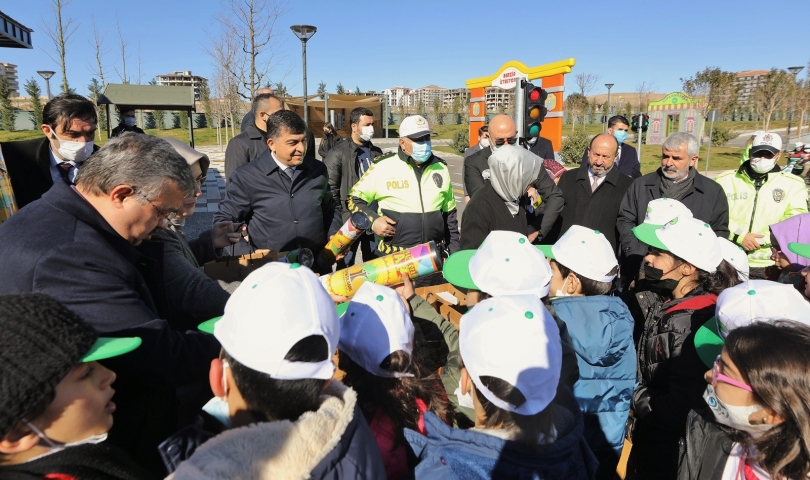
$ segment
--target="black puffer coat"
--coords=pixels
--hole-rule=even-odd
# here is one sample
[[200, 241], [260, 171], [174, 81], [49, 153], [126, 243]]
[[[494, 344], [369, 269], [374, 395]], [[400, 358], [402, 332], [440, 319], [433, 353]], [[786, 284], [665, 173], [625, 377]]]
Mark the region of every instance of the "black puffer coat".
[[[650, 306], [648, 298], [638, 298], [639, 305], [645, 314], [645, 324], [638, 346], [638, 377], [640, 382], [633, 395], [632, 406], [636, 421], [633, 433], [633, 447], [628, 465], [628, 478], [632, 478], [631, 473], [660, 474], [660, 478], [674, 478], [677, 471], [679, 439], [684, 436], [687, 416], [690, 410], [706, 407], [702, 397], [706, 386], [703, 376], [708, 368], [700, 359], [694, 345], [695, 332], [715, 314], [716, 295], [706, 293], [698, 286], [683, 298], [666, 302], [656, 302], [656, 296], [649, 297], [654, 303]], [[644, 291], [639, 297], [648, 294]]]

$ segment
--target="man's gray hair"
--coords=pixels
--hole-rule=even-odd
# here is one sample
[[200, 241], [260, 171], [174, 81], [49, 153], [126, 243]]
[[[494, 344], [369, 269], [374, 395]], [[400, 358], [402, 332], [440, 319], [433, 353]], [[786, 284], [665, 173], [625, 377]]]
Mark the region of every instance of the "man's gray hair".
[[[166, 141], [154, 136], [132, 133], [126, 133], [118, 137], [111, 139], [87, 160], [79, 170], [75, 181], [76, 185], [95, 195], [105, 195], [117, 186], [124, 185], [135, 186], [148, 200], [153, 200], [166, 193], [165, 189], [175, 186], [187, 195], [196, 191], [196, 182], [185, 159]], [[145, 203], [147, 199], [137, 196], [140, 202]]]
[[662, 149], [673, 151], [677, 151], [680, 150], [682, 145], [686, 143], [687, 149], [687, 153], [690, 158], [699, 154], [699, 144], [697, 138], [692, 134], [684, 132], [676, 132], [666, 138], [662, 145]]

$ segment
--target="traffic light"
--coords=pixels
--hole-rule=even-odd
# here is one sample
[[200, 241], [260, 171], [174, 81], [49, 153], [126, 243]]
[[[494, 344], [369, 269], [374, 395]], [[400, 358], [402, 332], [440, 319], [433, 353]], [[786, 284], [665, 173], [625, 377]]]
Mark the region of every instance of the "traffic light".
[[642, 120], [641, 125], [642, 131], [647, 131], [647, 130], [649, 126], [649, 115], [647, 114], [643, 114], [642, 116]]
[[540, 133], [541, 125], [547, 113], [547, 109], [545, 105], [548, 93], [540, 87], [524, 81], [523, 85], [524, 93], [524, 122], [523, 135], [527, 138], [537, 137]]
[[637, 131], [639, 127], [639, 115], [633, 115], [631, 119], [631, 128], [633, 131]]

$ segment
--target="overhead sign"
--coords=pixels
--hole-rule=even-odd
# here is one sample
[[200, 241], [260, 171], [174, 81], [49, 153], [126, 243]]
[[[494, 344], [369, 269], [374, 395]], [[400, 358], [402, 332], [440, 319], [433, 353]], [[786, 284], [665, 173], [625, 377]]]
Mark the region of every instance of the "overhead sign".
[[514, 89], [516, 84], [519, 79], [524, 79], [528, 80], [528, 76], [516, 68], [514, 67], [508, 67], [499, 74], [496, 78], [492, 80], [492, 86], [504, 89]]

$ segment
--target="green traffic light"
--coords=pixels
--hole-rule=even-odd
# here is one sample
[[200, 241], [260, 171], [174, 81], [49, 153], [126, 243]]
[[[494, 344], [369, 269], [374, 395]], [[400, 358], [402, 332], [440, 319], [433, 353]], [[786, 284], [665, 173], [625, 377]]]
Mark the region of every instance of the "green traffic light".
[[535, 122], [530, 125], [528, 129], [528, 136], [531, 137], [535, 137], [539, 135], [540, 131], [540, 127], [539, 123]]

